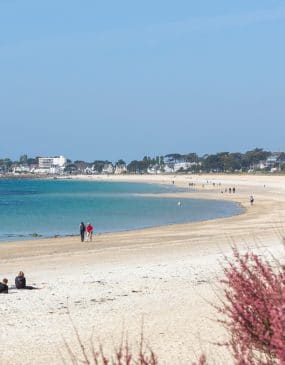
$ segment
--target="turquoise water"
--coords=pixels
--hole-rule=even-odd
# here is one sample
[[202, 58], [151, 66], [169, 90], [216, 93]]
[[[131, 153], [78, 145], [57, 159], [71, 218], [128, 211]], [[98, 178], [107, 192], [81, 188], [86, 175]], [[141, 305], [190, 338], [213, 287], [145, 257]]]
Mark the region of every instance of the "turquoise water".
[[[98, 182], [66, 180], [51, 180], [1, 179], [0, 184], [0, 241], [5, 241], [30, 238], [34, 232], [46, 237], [78, 234], [78, 228], [81, 221], [93, 223], [95, 233], [119, 231], [193, 221], [199, 221], [213, 218], [230, 216], [241, 213], [241, 207], [231, 202], [219, 201], [188, 199], [181, 200], [182, 204], [178, 206], [178, 199], [170, 198], [160, 198], [159, 193], [182, 191], [174, 186], [168, 186], [136, 183]], [[147, 197], [142, 194], [156, 194], [156, 197]]]

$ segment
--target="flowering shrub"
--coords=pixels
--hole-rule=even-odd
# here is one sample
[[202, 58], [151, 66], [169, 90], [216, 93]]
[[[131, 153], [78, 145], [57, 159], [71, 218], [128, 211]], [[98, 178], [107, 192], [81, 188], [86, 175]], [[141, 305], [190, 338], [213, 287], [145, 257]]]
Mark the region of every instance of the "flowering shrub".
[[205, 355], [204, 354], [200, 356], [198, 363], [194, 362], [196, 363], [192, 363], [192, 365], [207, 365], [207, 363]]
[[[97, 347], [94, 344], [93, 340], [91, 339], [89, 346], [86, 346], [72, 320], [70, 317], [77, 344], [77, 349], [80, 352], [74, 350], [74, 347], [72, 347], [64, 340], [65, 347], [63, 352], [60, 352], [61, 359], [63, 364], [70, 364], [77, 365], [82, 364], [91, 365], [158, 365], [159, 363], [156, 355], [146, 344], [142, 333], [140, 338], [138, 350], [133, 352], [127, 340], [117, 348], [115, 348], [111, 356], [107, 356], [104, 352], [103, 347], [100, 343]], [[189, 362], [189, 364], [196, 365], [207, 365], [206, 357], [202, 354], [197, 362]]]
[[227, 259], [228, 267], [224, 269], [225, 278], [222, 282], [226, 285], [225, 292], [225, 299], [219, 311], [225, 315], [226, 319], [221, 321], [229, 331], [231, 338], [226, 345], [232, 350], [236, 365], [285, 365], [285, 267], [280, 265], [274, 270], [272, 266], [268, 261], [262, 260], [254, 253], [242, 255], [234, 248], [234, 263]]
[[65, 354], [61, 353], [61, 359], [64, 364], [72, 363], [74, 365], [84, 364], [89, 365], [93, 364], [96, 365], [158, 365], [157, 357], [154, 353], [145, 343], [143, 336], [141, 334], [138, 351], [134, 352], [130, 347], [127, 340], [123, 343], [121, 343], [119, 347], [114, 349], [112, 356], [105, 355], [102, 344], [99, 344], [96, 348], [92, 339], [89, 346], [86, 346], [72, 320], [70, 316], [70, 318], [77, 342], [77, 346], [79, 350], [79, 354], [75, 352], [73, 348], [64, 340], [66, 353], [69, 359], [67, 363]]

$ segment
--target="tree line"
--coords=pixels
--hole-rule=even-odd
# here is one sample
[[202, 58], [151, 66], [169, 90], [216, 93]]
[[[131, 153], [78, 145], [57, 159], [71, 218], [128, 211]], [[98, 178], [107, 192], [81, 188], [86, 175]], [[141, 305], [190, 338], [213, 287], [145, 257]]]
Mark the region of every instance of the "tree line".
[[[96, 172], [101, 173], [106, 165], [119, 166], [126, 166], [127, 173], [145, 173], [151, 168], [155, 168], [158, 170], [164, 171], [167, 165], [170, 168], [177, 164], [185, 164], [181, 168], [180, 172], [191, 172], [195, 173], [202, 172], [246, 172], [252, 169], [256, 171], [259, 169], [258, 164], [263, 161], [267, 161], [268, 157], [273, 156], [273, 152], [265, 150], [261, 148], [256, 148], [245, 153], [237, 152], [219, 152], [215, 154], [207, 154], [200, 156], [193, 152], [185, 154], [173, 153], [155, 157], [145, 156], [140, 160], [133, 160], [127, 164], [124, 160], [120, 159], [114, 163], [108, 160], [95, 160], [91, 162], [80, 160], [72, 161], [68, 158], [65, 170], [70, 173], [83, 172], [87, 168], [91, 168]], [[20, 156], [19, 160], [13, 161], [8, 158], [4, 158], [0, 159], [0, 169], [5, 172], [9, 172], [13, 166], [25, 165], [26, 166], [38, 165], [38, 157], [30, 158], [26, 154]], [[285, 152], [278, 153], [276, 158], [269, 168], [276, 167], [280, 170], [285, 170]], [[266, 167], [262, 169], [267, 170]]]

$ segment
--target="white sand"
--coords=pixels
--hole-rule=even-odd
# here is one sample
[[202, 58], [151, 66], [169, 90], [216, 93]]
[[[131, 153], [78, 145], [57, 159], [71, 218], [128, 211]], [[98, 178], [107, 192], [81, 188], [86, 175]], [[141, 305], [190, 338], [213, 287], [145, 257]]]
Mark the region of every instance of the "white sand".
[[[269, 250], [277, 257], [283, 257], [283, 250], [280, 239], [284, 232], [285, 210], [285, 177], [265, 176], [206, 175], [202, 176], [112, 176], [104, 178], [109, 180], [172, 183], [185, 187], [191, 182], [195, 183], [195, 192], [174, 194], [181, 201], [187, 197], [234, 200], [244, 205], [246, 212], [239, 216], [202, 222], [176, 225], [126, 232], [97, 235], [92, 243], [80, 243], [79, 237], [48, 239], [0, 244], [0, 277], [7, 276], [11, 285], [19, 269], [25, 272], [29, 284], [37, 286], [41, 290], [25, 291], [11, 289], [9, 295], [0, 295], [0, 355], [0, 364], [10, 365], [25, 364], [62, 364], [58, 351], [66, 355], [63, 337], [77, 353], [78, 349], [70, 317], [87, 345], [92, 332], [95, 339], [100, 338], [107, 352], [120, 341], [123, 328], [128, 333], [129, 341], [135, 346], [139, 338], [142, 320], [144, 320], [144, 335], [159, 358], [161, 364], [185, 364], [194, 359], [194, 355], [204, 351], [221, 363], [230, 363], [226, 353], [209, 343], [226, 337], [224, 331], [214, 320], [216, 313], [208, 302], [217, 302], [217, 293], [222, 294], [216, 286], [221, 275], [221, 263], [224, 254], [229, 254], [232, 241], [243, 250], [248, 247], [265, 252]], [[224, 187], [236, 186], [236, 194], [221, 193]], [[252, 193], [255, 198], [254, 206], [250, 206], [249, 197]], [[102, 177], [87, 177], [93, 179], [102, 179]]]

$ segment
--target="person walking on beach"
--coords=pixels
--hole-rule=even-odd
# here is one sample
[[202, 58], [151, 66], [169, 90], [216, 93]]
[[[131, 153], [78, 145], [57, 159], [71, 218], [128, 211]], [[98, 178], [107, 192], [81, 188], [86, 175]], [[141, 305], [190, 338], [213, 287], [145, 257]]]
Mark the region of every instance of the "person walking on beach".
[[86, 228], [87, 234], [87, 239], [85, 240], [89, 241], [92, 241], [93, 229], [93, 227], [89, 222]]
[[86, 228], [84, 223], [82, 222], [81, 221], [79, 228], [80, 228], [80, 232], [81, 242], [84, 242]]
[[26, 279], [23, 272], [21, 270], [18, 274], [18, 275], [15, 279], [15, 285], [17, 289], [25, 289], [26, 287]]
[[250, 204], [253, 205], [254, 201], [254, 199], [252, 195], [250, 197]]
[[4, 278], [2, 281], [1, 283], [0, 281], [0, 293], [4, 293], [8, 294], [8, 287], [7, 282], [8, 284], [8, 279]]

